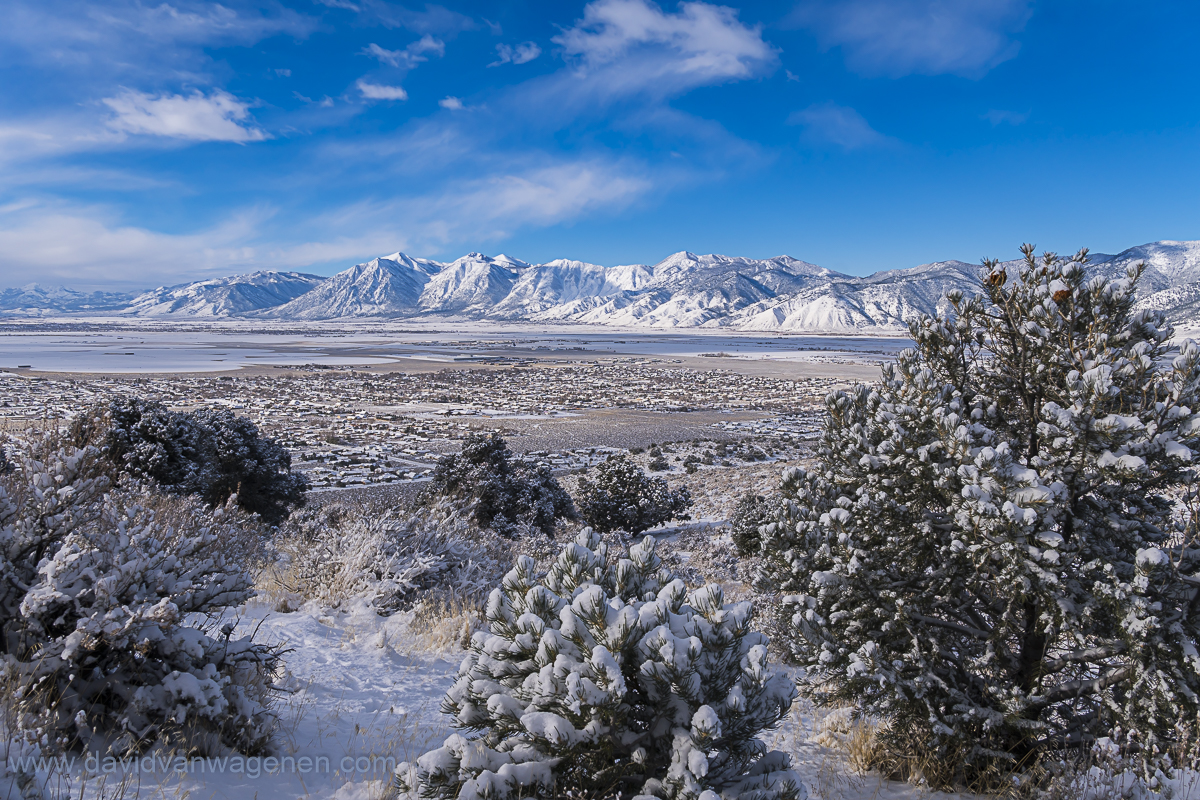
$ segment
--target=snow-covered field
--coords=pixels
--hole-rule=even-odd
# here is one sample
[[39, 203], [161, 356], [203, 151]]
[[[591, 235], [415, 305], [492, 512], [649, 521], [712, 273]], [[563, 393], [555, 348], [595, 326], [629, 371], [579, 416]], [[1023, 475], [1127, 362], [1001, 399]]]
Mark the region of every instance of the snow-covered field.
[[[119, 769], [85, 780], [78, 762], [69, 779], [60, 770], [40, 772], [49, 798], [68, 792], [74, 797], [115, 797], [122, 788], [128, 797], [287, 800], [310, 797], [343, 800], [375, 800], [384, 796], [391, 767], [439, 744], [451, 730], [438, 710], [443, 693], [448, 689], [463, 653], [454, 638], [424, 627], [410, 613], [381, 618], [362, 601], [337, 612], [310, 604], [292, 613], [279, 613], [260, 603], [245, 606], [239, 625], [248, 628], [259, 627], [259, 637], [294, 648], [288, 655], [284, 694], [277, 708], [282, 721], [277, 758], [283, 768], [265, 759], [192, 761], [181, 776], [171, 755], [159, 752], [128, 769], [124, 783]], [[841, 750], [824, 745], [822, 715], [799, 703], [785, 723], [769, 736], [769, 747], [791, 753], [813, 798], [845, 800], [969, 797], [938, 793], [853, 772]], [[0, 797], [22, 797], [12, 781]]]
[[[281, 721], [272, 758], [227, 757], [178, 761], [173, 753], [155, 750], [125, 765], [73, 759], [65, 770], [59, 763], [36, 770], [37, 784], [20, 787], [11, 772], [0, 778], [0, 798], [89, 798], [107, 800], [138, 798], [293, 800], [299, 798], [328, 798], [332, 800], [384, 800], [394, 767], [438, 745], [452, 730], [438, 707], [465, 653], [462, 646], [475, 623], [461, 616], [432, 618], [410, 611], [382, 617], [363, 599], [354, 599], [333, 610], [311, 601], [293, 611], [279, 612], [279, 598], [269, 591], [234, 612], [239, 633], [257, 630], [256, 639], [288, 647], [276, 710]], [[845, 745], [851, 731], [848, 713], [816, 709], [801, 699], [780, 726], [764, 737], [769, 748], [789, 753], [813, 800], [975, 800], [976, 794], [940, 792], [855, 771]], [[724, 537], [719, 524], [657, 529], [665, 545], [693, 527], [703, 530], [714, 545]], [[1172, 800], [1200, 799], [1200, 780], [1194, 775], [1178, 784]], [[1105, 791], [1072, 794], [1071, 800], [1098, 800], [1119, 796]], [[18, 766], [16, 750], [10, 750], [7, 768]]]
[[[457, 619], [433, 627], [410, 612], [383, 618], [360, 600], [335, 611], [311, 603], [291, 613], [278, 613], [259, 601], [240, 608], [239, 627], [258, 630], [258, 638], [290, 647], [278, 710], [281, 721], [275, 758], [212, 758], [178, 762], [173, 754], [157, 751], [124, 765], [75, 760], [72, 767], [37, 770], [44, 797], [241, 799], [272, 800], [326, 798], [341, 800], [376, 800], [385, 796], [392, 768], [438, 744], [451, 731], [438, 706], [464, 654]], [[828, 747], [821, 715], [799, 703], [785, 723], [768, 737], [771, 748], [791, 752], [813, 798], [847, 800], [875, 798], [956, 797], [854, 773], [840, 749]], [[12, 776], [0, 783], [1, 798], [25, 798]]]

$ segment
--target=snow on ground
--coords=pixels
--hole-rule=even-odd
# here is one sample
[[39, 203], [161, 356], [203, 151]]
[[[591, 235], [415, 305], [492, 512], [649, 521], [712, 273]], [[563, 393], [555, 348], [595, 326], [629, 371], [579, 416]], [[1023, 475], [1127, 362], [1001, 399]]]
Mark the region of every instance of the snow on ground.
[[[382, 618], [361, 603], [344, 612], [322, 610], [311, 605], [291, 614], [277, 614], [261, 606], [248, 608], [241, 626], [262, 625], [258, 634], [265, 640], [283, 642], [296, 650], [287, 656], [289, 676], [284, 685], [295, 692], [280, 705], [285, 731], [282, 749], [295, 755], [326, 755], [333, 771], [321, 776], [280, 775], [269, 779], [189, 781], [186, 785], [192, 798], [241, 798], [255, 796], [261, 800], [304, 797], [369, 800], [380, 797], [380, 784], [371, 782], [387, 776], [359, 772], [351, 762], [384, 757], [404, 761], [439, 743], [451, 730], [438, 710], [442, 695], [451, 684], [463, 652], [456, 645], [429, 650], [427, 631], [410, 628], [411, 614]], [[963, 795], [932, 793], [908, 785], [854, 774], [841, 752], [813, 741], [821, 732], [821, 715], [799, 703], [792, 716], [770, 736], [769, 746], [792, 753], [813, 797], [823, 800], [901, 800], [905, 798], [967, 798]], [[343, 758], [352, 769], [340, 771]]]
[[[80, 786], [80, 763], [71, 770], [71, 777], [39, 771], [46, 797], [105, 798], [127, 797], [205, 800], [296, 800], [300, 798], [327, 798], [331, 800], [380, 800], [393, 766], [441, 743], [450, 730], [438, 707], [463, 655], [453, 637], [432, 637], [427, 625], [406, 614], [380, 618], [362, 601], [337, 612], [310, 604], [293, 613], [278, 613], [261, 604], [244, 607], [238, 626], [258, 629], [258, 638], [290, 648], [286, 656], [287, 672], [280, 684], [286, 691], [277, 707], [282, 722], [276, 759], [284, 760], [284, 769], [264, 759], [242, 761], [210, 759], [204, 768], [194, 761], [188, 774], [179, 776], [170, 755], [157, 751], [139, 765], [129, 765], [124, 782], [119, 772], [95, 777]], [[822, 715], [799, 703], [790, 718], [767, 738], [770, 747], [791, 752], [813, 798], [820, 800], [900, 800], [921, 797], [966, 799], [967, 795], [948, 795], [853, 773], [842, 751], [821, 745]], [[22, 797], [12, 777], [0, 781], [0, 799]], [[312, 760], [304, 773], [304, 756]]]
[[[171, 755], [159, 752], [125, 769], [91, 765], [96, 777], [79, 786], [82, 763], [75, 763], [70, 780], [57, 771], [38, 770], [47, 797], [102, 797], [289, 800], [312, 797], [342, 800], [374, 800], [380, 797], [395, 765], [441, 742], [448, 730], [438, 711], [442, 695], [450, 686], [462, 653], [431, 652], [409, 630], [410, 615], [380, 617], [361, 601], [346, 611], [331, 611], [309, 606], [289, 614], [276, 613], [261, 604], [243, 607], [239, 628], [258, 628], [258, 639], [287, 646], [287, 672], [280, 683], [285, 690], [276, 709], [281, 719], [276, 766], [266, 759], [210, 759], [189, 764], [188, 774], [179, 775]], [[0, 798], [20, 798], [22, 794], [12, 778], [0, 781]]]

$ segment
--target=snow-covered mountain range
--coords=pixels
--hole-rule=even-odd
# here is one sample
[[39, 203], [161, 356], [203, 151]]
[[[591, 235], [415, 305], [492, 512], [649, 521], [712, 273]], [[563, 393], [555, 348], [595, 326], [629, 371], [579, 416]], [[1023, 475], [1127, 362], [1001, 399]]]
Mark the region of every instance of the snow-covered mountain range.
[[8, 288], [0, 290], [0, 313], [28, 315], [42, 315], [60, 313], [114, 311], [123, 310], [129, 305], [133, 295], [127, 293], [101, 292], [86, 293], [62, 287], [44, 287], [35, 282], [19, 288]]
[[259, 272], [251, 274], [203, 281], [169, 287], [161, 287], [138, 295], [124, 308], [125, 313], [141, 316], [166, 316], [227, 317], [279, 306], [307, 293], [327, 280], [320, 276], [289, 272]]
[[[657, 328], [725, 328], [751, 331], [888, 333], [902, 331], [908, 320], [922, 313], [945, 313], [945, 292], [955, 288], [970, 292], [979, 290], [980, 266], [959, 261], [942, 261], [858, 278], [785, 256], [764, 260], [680, 252], [652, 265], [603, 266], [562, 259], [535, 265], [502, 255], [491, 257], [474, 252], [447, 264], [397, 253], [359, 264], [328, 278], [297, 273], [263, 272], [159, 288], [135, 296], [30, 287], [0, 291], [0, 313], [49, 315], [86, 313], [155, 318], [256, 318], [278, 320], [457, 318], [519, 322], [553, 322]], [[1132, 264], [1145, 261], [1148, 268], [1142, 283], [1141, 306], [1165, 310], [1173, 322], [1200, 326], [1200, 242], [1160, 241], [1128, 249], [1116, 255], [1093, 254], [1093, 271], [1114, 278]]]

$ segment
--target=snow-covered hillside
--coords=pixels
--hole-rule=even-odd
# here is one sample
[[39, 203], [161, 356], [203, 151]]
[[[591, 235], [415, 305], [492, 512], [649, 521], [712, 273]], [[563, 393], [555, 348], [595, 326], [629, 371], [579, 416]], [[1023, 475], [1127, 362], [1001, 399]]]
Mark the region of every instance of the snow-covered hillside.
[[412, 258], [402, 253], [397, 253], [354, 266], [327, 279], [308, 292], [287, 303], [266, 311], [267, 316], [284, 319], [321, 319], [347, 317], [395, 316], [416, 313], [423, 289], [433, 275], [437, 274], [442, 265], [428, 260]]
[[326, 279], [320, 276], [291, 272], [262, 271], [250, 274], [157, 288], [139, 295], [124, 309], [125, 313], [141, 316], [167, 316], [226, 317], [278, 306], [308, 292]]
[[1173, 323], [1193, 326], [1200, 323], [1200, 242], [1161, 241], [1130, 249], [1114, 257], [1101, 267], [1109, 274], [1115, 274], [1139, 262], [1144, 262], [1147, 268], [1141, 284], [1138, 308], [1166, 310], [1168, 319]]
[[503, 256], [493, 258], [477, 253], [471, 253], [442, 267], [440, 271], [431, 277], [420, 296], [419, 305], [421, 311], [428, 312], [455, 313], [477, 316], [487, 316], [495, 305], [507, 297], [517, 279], [520, 270], [527, 268], [528, 264]]
[[[768, 332], [897, 333], [919, 314], [945, 314], [945, 293], [954, 288], [969, 293], [979, 290], [980, 266], [952, 259], [858, 278], [786, 256], [764, 259], [694, 254], [682, 250], [653, 265], [602, 266], [563, 258], [534, 265], [503, 255], [492, 257], [474, 252], [446, 264], [396, 253], [359, 264], [327, 278], [291, 273], [266, 272], [157, 289], [129, 300], [128, 296], [30, 287], [0, 292], [0, 313], [45, 315], [114, 312], [147, 317], [256, 317], [283, 320], [321, 320], [355, 318], [466, 318], [480, 320], [574, 323], [663, 329], [710, 328]], [[1116, 255], [1092, 254], [1093, 272], [1112, 279], [1140, 261], [1148, 265], [1139, 295], [1141, 307], [1164, 310], [1174, 324], [1200, 325], [1200, 242], [1160, 241], [1131, 248]]]

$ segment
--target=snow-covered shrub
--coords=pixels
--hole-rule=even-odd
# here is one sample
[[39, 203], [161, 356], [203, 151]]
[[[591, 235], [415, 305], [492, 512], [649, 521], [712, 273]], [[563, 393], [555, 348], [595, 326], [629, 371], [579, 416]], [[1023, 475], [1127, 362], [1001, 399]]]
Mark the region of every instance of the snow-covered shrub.
[[352, 597], [367, 597], [379, 613], [388, 614], [411, 607], [416, 601], [434, 601], [451, 596], [462, 598], [483, 596], [503, 573], [510, 558], [509, 543], [493, 533], [478, 530], [464, 514], [441, 503], [412, 512], [372, 503], [357, 505], [335, 503], [297, 511], [279, 530], [274, 544], [279, 556], [275, 579], [292, 596], [335, 606]]
[[30, 447], [13, 472], [0, 477], [0, 621], [3, 677], [16, 687], [8, 696], [24, 736], [46, 748], [140, 749], [159, 739], [190, 748], [230, 747], [251, 754], [267, 746], [276, 721], [267, 707], [271, 677], [278, 663], [278, 652], [244, 637], [233, 637], [231, 624], [215, 630], [223, 611], [251, 597], [251, 577], [224, 559], [223, 543], [243, 535], [239, 529], [257, 524], [231, 504], [208, 511], [194, 498], [167, 496], [133, 487], [112, 487], [96, 448], [60, 448], [48, 439]]
[[791, 593], [796, 604], [794, 653], [808, 671], [801, 687], [819, 701], [849, 703], [888, 722], [881, 735], [899, 746], [920, 745], [956, 769], [955, 781], [1010, 762], [1025, 764], [1048, 752], [1085, 746], [1119, 728], [1132, 734], [1148, 775], [1200, 710], [1200, 564], [1196, 519], [1181, 502], [1194, 494], [1194, 455], [1200, 444], [1200, 348], [1189, 340], [1176, 345], [1161, 313], [1132, 310], [1141, 266], [1112, 282], [1085, 273], [1086, 250], [1066, 261], [1048, 254], [1038, 261], [1026, 246], [1026, 261], [1011, 273], [988, 261], [982, 297], [950, 292], [951, 319], [924, 318], [910, 327], [915, 346], [883, 371], [881, 384], [828, 395], [829, 417], [812, 470], [786, 470], [782, 492], [789, 501], [776, 522], [762, 527], [763, 588]]
[[429, 499], [450, 498], [466, 503], [475, 522], [480, 528], [490, 528], [506, 536], [514, 537], [524, 528], [531, 528], [552, 537], [558, 518], [574, 518], [575, 512], [571, 497], [547, 468], [516, 457], [499, 434], [470, 434], [463, 441], [460, 453], [443, 456], [435, 469], [428, 492]]
[[461, 800], [584, 797], [671, 798], [681, 800], [799, 800], [806, 795], [785, 754], [767, 751], [757, 734], [781, 721], [790, 708], [796, 689], [787, 676], [767, 667], [766, 637], [750, 629], [750, 603], [725, 604], [720, 586], [710, 585], [691, 592], [662, 569], [651, 537], [628, 549], [627, 557], [613, 559], [597, 534], [586, 528], [560, 554], [545, 576], [539, 579], [533, 560], [523, 556], [490, 596], [487, 612], [489, 632], [478, 632], [442, 707], [463, 733], [450, 736], [442, 746], [398, 767], [396, 782], [401, 798], [457, 798]]
[[579, 479], [579, 514], [588, 525], [603, 533], [619, 530], [637, 534], [671, 519], [687, 519], [686, 511], [692, 504], [691, 497], [686, 487], [671, 491], [665, 478], [649, 476], [623, 455], [611, 456], [595, 467], [595, 481], [584, 478]]
[[1129, 759], [1127, 744], [1103, 736], [1087, 753], [1076, 754], [1074, 758], [1044, 759], [1040, 772], [1044, 773], [1037, 785], [1028, 785], [1026, 795], [1037, 800], [1158, 800], [1189, 800], [1200, 796], [1200, 751], [1194, 740], [1182, 739], [1171, 753], [1173, 769], [1159, 770], [1147, 780], [1144, 775], [1144, 766], [1136, 759]]
[[263, 436], [253, 422], [226, 409], [202, 409], [192, 412], [173, 412], [156, 401], [122, 397], [106, 405], [97, 406], [76, 417], [71, 434], [77, 446], [96, 445], [102, 448], [119, 471], [154, 481], [169, 492], [197, 495], [213, 507], [224, 503], [230, 496], [237, 495], [239, 506], [275, 524], [284, 519], [290, 509], [303, 504], [308, 483], [302, 474], [291, 472], [291, 454], [271, 437]]

